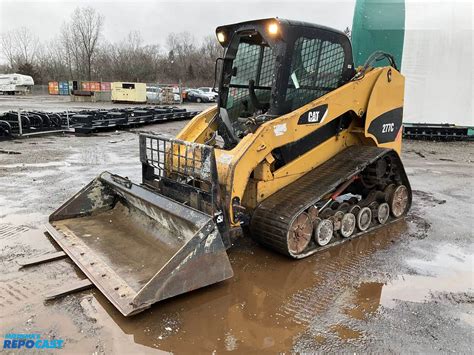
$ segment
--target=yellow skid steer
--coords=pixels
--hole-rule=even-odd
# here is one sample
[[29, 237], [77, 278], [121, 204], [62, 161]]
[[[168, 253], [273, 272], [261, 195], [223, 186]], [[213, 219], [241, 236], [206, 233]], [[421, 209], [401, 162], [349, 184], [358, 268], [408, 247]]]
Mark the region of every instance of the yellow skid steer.
[[[215, 62], [219, 96], [217, 104], [193, 118], [175, 138], [146, 134], [139, 136], [143, 180], [139, 186], [124, 178], [105, 171], [51, 215], [47, 227], [50, 234], [97, 288], [126, 316], [139, 312], [158, 301], [230, 278], [233, 274], [226, 251], [238, 236], [249, 236], [265, 246], [295, 259], [302, 258], [364, 234], [403, 217], [411, 206], [411, 189], [400, 158], [404, 81], [391, 55], [383, 52], [375, 52], [363, 67], [354, 68], [350, 41], [342, 32], [318, 25], [274, 18], [217, 27], [216, 34], [226, 53]], [[387, 67], [373, 68], [373, 62], [387, 60]]]

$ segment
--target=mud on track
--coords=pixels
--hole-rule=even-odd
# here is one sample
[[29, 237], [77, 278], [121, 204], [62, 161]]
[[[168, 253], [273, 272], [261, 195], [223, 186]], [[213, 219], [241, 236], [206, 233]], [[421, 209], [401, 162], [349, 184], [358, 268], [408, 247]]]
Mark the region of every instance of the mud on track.
[[[472, 220], [473, 205], [472, 188], [474, 144], [406, 142], [403, 158], [414, 192], [414, 206], [406, 220], [301, 261], [290, 260], [258, 246], [251, 240], [242, 240], [228, 252], [236, 276], [229, 280], [155, 305], [144, 313], [126, 319], [96, 290], [85, 291], [45, 304], [41, 296], [50, 289], [84, 277], [70, 262], [65, 259], [19, 271], [16, 259], [54, 251], [54, 246], [43, 233], [42, 225], [54, 209], [102, 171], [107, 170], [140, 181], [137, 131], [94, 135], [90, 137], [53, 136], [0, 143], [0, 150], [21, 152], [21, 154], [0, 154], [0, 334], [8, 332], [38, 332], [48, 338], [55, 337], [64, 339], [67, 352], [139, 352], [144, 353], [162, 351], [203, 353], [233, 351], [249, 353], [296, 351], [330, 351], [423, 352], [471, 351], [474, 315]], [[175, 134], [186, 122], [178, 122], [146, 127], [150, 130]]]

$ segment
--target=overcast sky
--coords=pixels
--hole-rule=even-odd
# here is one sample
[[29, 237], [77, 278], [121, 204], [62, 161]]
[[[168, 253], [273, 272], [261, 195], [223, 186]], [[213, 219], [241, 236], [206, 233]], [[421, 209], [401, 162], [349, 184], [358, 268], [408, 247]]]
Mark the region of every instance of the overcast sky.
[[39, 38], [41, 42], [46, 42], [59, 34], [61, 24], [68, 19], [75, 7], [88, 5], [93, 7], [105, 17], [103, 33], [105, 39], [114, 42], [122, 40], [129, 32], [139, 30], [146, 43], [159, 43], [164, 47], [167, 35], [171, 32], [190, 31], [198, 40], [204, 36], [214, 33], [215, 28], [219, 25], [260, 18], [275, 17], [294, 19], [317, 23], [342, 30], [347, 26], [351, 27], [355, 0], [342, 0], [334, 1], [328, 0], [278, 1], [262, 0], [252, 1], [242, 0], [238, 1], [210, 0], [203, 1], [175, 0], [169, 1], [163, 0], [114, 1], [58, 0], [0, 0], [0, 33], [18, 27], [25, 26], [31, 28]]

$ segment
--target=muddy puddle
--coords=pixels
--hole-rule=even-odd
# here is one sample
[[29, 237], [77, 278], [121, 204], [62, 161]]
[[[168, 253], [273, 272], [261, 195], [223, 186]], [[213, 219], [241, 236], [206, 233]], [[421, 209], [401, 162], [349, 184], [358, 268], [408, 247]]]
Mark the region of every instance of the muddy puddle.
[[[125, 318], [97, 291], [92, 291], [95, 297], [90, 299], [85, 292], [80, 304], [86, 315], [105, 328], [116, 327], [129, 337], [117, 337], [113, 341], [127, 343], [131, 341], [149, 348], [180, 353], [199, 352], [220, 352], [236, 350], [240, 352], [283, 352], [291, 349], [297, 338], [315, 318], [324, 315], [328, 307], [353, 282], [352, 276], [376, 250], [387, 247], [406, 230], [406, 222], [398, 222], [383, 232], [373, 233], [365, 238], [359, 238], [304, 260], [294, 261], [265, 250], [249, 240], [242, 240], [229, 253], [235, 275], [232, 279], [154, 305], [151, 309], [130, 318]], [[377, 309], [380, 301], [381, 286], [363, 290], [360, 297], [354, 299], [354, 312], [364, 317]], [[358, 337], [358, 332], [343, 325], [328, 326], [328, 330], [342, 339]]]
[[[250, 240], [242, 239], [228, 252], [236, 276], [227, 281], [158, 303], [142, 313], [128, 318], [122, 316], [98, 290], [84, 291], [53, 302], [45, 303], [33, 317], [25, 317], [26, 324], [39, 331], [45, 325], [55, 324], [57, 334], [68, 339], [70, 351], [93, 347], [106, 351], [136, 351], [145, 352], [162, 351], [180, 353], [205, 353], [229, 351], [271, 353], [287, 351], [321, 319], [318, 330], [312, 334], [312, 345], [362, 341], [366, 334], [346, 320], [367, 321], [382, 307], [391, 307], [398, 301], [421, 302], [443, 291], [468, 291], [472, 273], [469, 255], [453, 247], [442, 248], [432, 260], [406, 260], [417, 274], [400, 276], [388, 282], [358, 282], [365, 266], [377, 251], [389, 250], [393, 244], [402, 241], [409, 228], [406, 221], [399, 221], [382, 230], [371, 233], [364, 238], [358, 238], [306, 259], [298, 261], [291, 260], [260, 247]], [[7, 279], [0, 297], [14, 299], [13, 306], [20, 308], [23, 300], [42, 305], [42, 293], [72, 279], [76, 280], [84, 277], [68, 260], [62, 260], [22, 270], [8, 270], [19, 276], [19, 280]], [[30, 231], [16, 230], [17, 237], [29, 239], [24, 244], [36, 250], [53, 249], [48, 239], [37, 230]], [[101, 344], [94, 344], [90, 337], [99, 331], [103, 334]], [[449, 272], [442, 268], [449, 263]], [[8, 229], [0, 234], [8, 234]], [[16, 323], [8, 321], [5, 325]], [[33, 281], [37, 277], [37, 286]]]
[[[45, 292], [63, 285], [69, 281], [85, 278], [67, 259], [19, 270], [15, 260], [34, 254], [42, 254], [54, 251], [51, 241], [37, 229], [27, 230], [4, 229], [0, 234], [10, 234], [10, 238], [2, 243], [5, 254], [11, 254], [9, 258], [2, 259], [0, 264], [5, 272], [0, 290], [0, 319], [2, 323], [1, 331], [30, 331], [47, 332], [66, 339], [66, 346], [71, 351], [95, 349], [106, 351], [131, 351], [149, 352], [155, 350], [180, 353], [203, 353], [232, 351], [247, 352], [284, 352], [291, 349], [301, 333], [305, 331], [316, 318], [325, 316], [329, 304], [346, 291], [353, 282], [352, 276], [358, 273], [366, 260], [378, 250], [386, 248], [400, 237], [406, 228], [406, 223], [402, 221], [389, 226], [384, 232], [372, 233], [365, 238], [359, 238], [301, 261], [290, 260], [258, 246], [252, 240], [244, 239], [228, 252], [236, 276], [227, 281], [158, 303], [142, 313], [128, 318], [123, 317], [98, 290], [84, 291], [53, 302], [43, 303], [42, 297]], [[380, 301], [380, 289], [369, 287], [353, 300], [353, 311], [364, 317], [376, 309]], [[328, 324], [327, 331], [345, 341], [359, 336], [357, 331], [342, 324]], [[101, 333], [101, 341], [98, 345], [93, 339], [97, 332]], [[326, 342], [325, 336], [316, 336], [315, 341]], [[8, 249], [13, 242], [22, 246], [12, 250]]]

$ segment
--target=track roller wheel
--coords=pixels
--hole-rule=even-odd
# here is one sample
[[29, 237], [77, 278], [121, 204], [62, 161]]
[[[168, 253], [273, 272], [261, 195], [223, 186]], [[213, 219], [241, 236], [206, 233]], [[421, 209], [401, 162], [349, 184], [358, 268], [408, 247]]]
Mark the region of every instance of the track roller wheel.
[[345, 213], [341, 221], [341, 226], [340, 231], [339, 231], [342, 237], [347, 238], [351, 236], [354, 233], [356, 226], [357, 223], [355, 215], [352, 213]]
[[321, 219], [323, 220], [318, 220], [315, 222], [314, 233], [314, 237], [315, 241], [318, 245], [323, 246], [327, 245], [331, 240], [333, 236], [334, 231], [334, 227], [332, 221], [328, 219]]
[[336, 212], [332, 218], [331, 216], [332, 222], [333, 220], [334, 231], [336, 231], [340, 230], [341, 226], [342, 219], [344, 216], [344, 212], [343, 212], [339, 210], [339, 211]]
[[362, 231], [364, 231], [368, 229], [371, 223], [372, 219], [372, 212], [370, 208], [368, 207], [362, 207], [357, 216], [357, 224], [358, 228]]
[[356, 205], [352, 206], [349, 210], [349, 213], [351, 213], [355, 215], [356, 216], [357, 216], [361, 209], [362, 208], [358, 205]]
[[396, 218], [400, 217], [406, 212], [408, 205], [409, 196], [408, 195], [408, 188], [404, 185], [398, 185], [393, 192], [390, 199], [389, 204], [392, 215]]
[[288, 250], [295, 255], [301, 253], [308, 245], [310, 241], [313, 230], [313, 224], [309, 217], [307, 213], [302, 212], [298, 217], [294, 219], [289, 229], [287, 236], [287, 240]]
[[377, 211], [377, 221], [381, 224], [385, 224], [387, 221], [389, 217], [390, 212], [390, 208], [388, 204], [389, 203], [383, 203], [379, 205]]
[[326, 219], [334, 215], [335, 211], [330, 208], [326, 208], [319, 214], [319, 218], [324, 219]]
[[379, 205], [377, 201], [373, 201], [366, 207], [369, 207], [372, 211], [377, 210]]
[[372, 222], [374, 223], [378, 222], [377, 218], [378, 214], [378, 210], [379, 204], [377, 201], [373, 201], [366, 207], [369, 207], [371, 211], [372, 215]]
[[339, 207], [338, 209], [343, 212], [348, 212], [351, 207], [351, 204], [347, 202], [342, 202]]
[[358, 203], [359, 201], [360, 200], [356, 197], [354, 196], [352, 197], [348, 200], [347, 201], [350, 205], [354, 205]]

